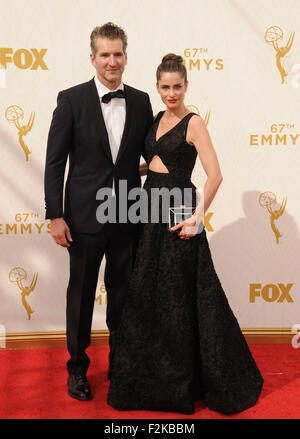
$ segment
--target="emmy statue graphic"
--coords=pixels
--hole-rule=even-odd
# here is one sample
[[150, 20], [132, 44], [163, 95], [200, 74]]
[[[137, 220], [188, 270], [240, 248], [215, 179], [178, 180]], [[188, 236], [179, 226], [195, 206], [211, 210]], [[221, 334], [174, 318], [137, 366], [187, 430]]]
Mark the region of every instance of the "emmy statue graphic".
[[34, 312], [29, 305], [26, 300], [26, 298], [35, 288], [37, 281], [37, 274], [34, 275], [31, 284], [27, 286], [23, 286], [22, 280], [23, 281], [27, 279], [27, 275], [26, 271], [22, 268], [18, 267], [14, 267], [10, 272], [9, 275], [9, 279], [12, 283], [16, 283], [21, 291], [22, 303], [26, 311], [28, 316], [28, 320], [32, 319], [31, 318], [31, 314]]
[[261, 207], [263, 207], [267, 209], [270, 215], [270, 219], [271, 227], [275, 235], [277, 245], [279, 242], [279, 238], [282, 237], [277, 227], [276, 226], [274, 221], [278, 219], [283, 213], [285, 209], [287, 201], [287, 198], [284, 198], [281, 205], [279, 209], [273, 211], [271, 205], [275, 203], [276, 203], [276, 197], [274, 193], [270, 192], [265, 192], [259, 195], [259, 203]]
[[35, 113], [31, 113], [29, 120], [27, 125], [20, 125], [20, 119], [23, 119], [24, 115], [22, 108], [16, 105], [12, 105], [7, 108], [5, 114], [6, 119], [11, 123], [13, 123], [18, 130], [19, 140], [20, 145], [25, 153], [26, 161], [28, 161], [28, 157], [31, 152], [28, 147], [24, 142], [23, 138], [32, 128], [34, 121], [35, 117]]
[[[188, 105], [187, 107], [190, 111], [200, 115], [200, 113], [197, 107], [193, 105]], [[207, 112], [203, 120], [204, 120], [205, 125], [207, 126], [210, 118], [210, 112], [211, 111]]]
[[265, 41], [270, 44], [272, 44], [276, 52], [276, 64], [281, 76], [281, 83], [283, 84], [287, 74], [283, 67], [281, 63], [281, 59], [288, 53], [292, 45], [294, 38], [294, 32], [290, 34], [289, 40], [285, 46], [278, 47], [278, 41], [283, 39], [283, 32], [281, 28], [277, 26], [271, 26], [266, 30], [265, 35]]

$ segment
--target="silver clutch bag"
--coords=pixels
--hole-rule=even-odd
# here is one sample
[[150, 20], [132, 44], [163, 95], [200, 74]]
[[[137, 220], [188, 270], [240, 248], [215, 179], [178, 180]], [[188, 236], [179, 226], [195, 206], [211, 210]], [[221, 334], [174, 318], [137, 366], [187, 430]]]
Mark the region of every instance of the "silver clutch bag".
[[[182, 205], [178, 207], [170, 207], [169, 210], [169, 226], [170, 230], [172, 228], [183, 221], [184, 221], [190, 218], [195, 210], [195, 207], [187, 207], [183, 205]], [[200, 233], [203, 231], [204, 227], [203, 222], [201, 222], [196, 233]], [[195, 234], [195, 231], [193, 231], [193, 234]]]
[[182, 205], [178, 207], [170, 207], [169, 212], [169, 227], [171, 228], [191, 217], [195, 209], [194, 207], [187, 207], [183, 205]]

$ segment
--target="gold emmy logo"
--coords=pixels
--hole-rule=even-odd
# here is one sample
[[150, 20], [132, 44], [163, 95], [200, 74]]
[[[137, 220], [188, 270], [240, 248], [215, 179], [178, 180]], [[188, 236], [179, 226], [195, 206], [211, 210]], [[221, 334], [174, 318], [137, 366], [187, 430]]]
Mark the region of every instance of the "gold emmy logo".
[[255, 133], [250, 134], [250, 146], [274, 147], [296, 146], [299, 137], [299, 133], [293, 133], [291, 132], [295, 127], [294, 121], [290, 123], [271, 123], [270, 127], [268, 132], [268, 128], [265, 133]]
[[22, 303], [26, 311], [28, 316], [28, 320], [32, 319], [31, 318], [31, 314], [34, 312], [31, 308], [27, 302], [26, 298], [35, 288], [37, 281], [37, 274], [34, 275], [30, 285], [26, 286], [23, 285], [23, 281], [27, 280], [27, 275], [26, 271], [22, 268], [18, 267], [14, 267], [10, 272], [9, 275], [9, 279], [12, 283], [16, 283], [21, 291]]
[[[188, 70], [205, 71], [210, 71], [213, 69], [220, 71], [224, 69], [224, 58], [216, 58], [209, 56], [208, 52], [208, 48], [202, 47], [188, 47], [184, 49], [183, 56], [183, 63]], [[208, 55], [205, 59], [205, 55]]]
[[277, 220], [283, 213], [285, 209], [287, 198], [285, 197], [282, 202], [280, 208], [275, 210], [272, 209], [272, 204], [276, 204], [276, 197], [274, 193], [268, 191], [261, 194], [260, 194], [259, 198], [259, 202], [260, 206], [266, 208], [268, 211], [270, 215], [270, 221], [271, 227], [275, 235], [277, 245], [279, 242], [279, 238], [282, 237], [282, 236], [279, 231], [275, 224], [275, 220]]
[[289, 40], [285, 46], [278, 47], [278, 41], [283, 39], [283, 32], [281, 28], [277, 26], [271, 26], [266, 30], [265, 35], [265, 40], [268, 44], [272, 44], [276, 52], [276, 64], [281, 76], [281, 83], [283, 84], [287, 74], [283, 67], [281, 63], [281, 59], [288, 53], [292, 45], [294, 38], [294, 32], [290, 34]]
[[[188, 105], [187, 107], [190, 111], [198, 114], [199, 116], [200, 114], [199, 109], [194, 105]], [[208, 112], [206, 112], [206, 114], [204, 118], [205, 125], [207, 126], [210, 118], [210, 111]]]
[[106, 304], [107, 306], [107, 294], [106, 289], [104, 284], [101, 284], [100, 287], [100, 294], [95, 298], [95, 302], [99, 303], [99, 305]]
[[9, 235], [26, 234], [36, 234], [41, 235], [45, 233], [51, 234], [51, 225], [49, 221], [45, 222], [41, 222], [39, 219], [39, 213], [29, 211], [21, 213], [16, 213], [14, 217], [11, 222], [7, 223], [0, 223], [0, 235], [5, 234]]
[[13, 123], [18, 130], [19, 140], [20, 145], [25, 153], [26, 161], [28, 161], [28, 157], [31, 152], [28, 147], [24, 142], [23, 138], [32, 128], [34, 121], [35, 117], [35, 113], [31, 113], [29, 120], [27, 125], [21, 125], [19, 121], [24, 118], [24, 113], [21, 107], [16, 105], [12, 105], [7, 108], [5, 112], [5, 116], [8, 122]]

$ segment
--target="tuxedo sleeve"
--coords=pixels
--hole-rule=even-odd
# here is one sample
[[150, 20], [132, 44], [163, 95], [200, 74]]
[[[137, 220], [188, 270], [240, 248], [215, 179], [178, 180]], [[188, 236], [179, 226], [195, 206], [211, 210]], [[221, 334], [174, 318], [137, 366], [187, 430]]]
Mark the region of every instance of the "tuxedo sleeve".
[[59, 92], [57, 99], [57, 106], [53, 113], [53, 116], [49, 131], [48, 137], [45, 168], [44, 180], [46, 219], [50, 219], [54, 218], [63, 217], [63, 199], [64, 177], [67, 159], [72, 143], [72, 135], [73, 117], [71, 105], [68, 98], [64, 92]]

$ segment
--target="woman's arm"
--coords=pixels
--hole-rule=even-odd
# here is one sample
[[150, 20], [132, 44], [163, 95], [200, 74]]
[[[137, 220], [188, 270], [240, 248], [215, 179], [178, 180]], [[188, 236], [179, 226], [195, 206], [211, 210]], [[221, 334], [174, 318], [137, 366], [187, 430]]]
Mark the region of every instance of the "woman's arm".
[[195, 147], [207, 177], [203, 190], [197, 190], [197, 206], [192, 217], [173, 227], [170, 231], [178, 231], [178, 236], [182, 239], [188, 239], [194, 236], [199, 228], [199, 224], [203, 221], [204, 215], [212, 202], [221, 183], [223, 178], [221, 172], [216, 153], [212, 144], [208, 131], [204, 122], [201, 117], [195, 115], [190, 119], [185, 140], [191, 145]]
[[206, 212], [212, 202], [223, 179], [220, 168], [217, 156], [213, 146], [206, 126], [201, 116], [194, 115], [190, 120], [187, 131], [186, 139], [188, 143], [196, 148], [200, 160], [207, 177], [204, 187], [204, 213]]

